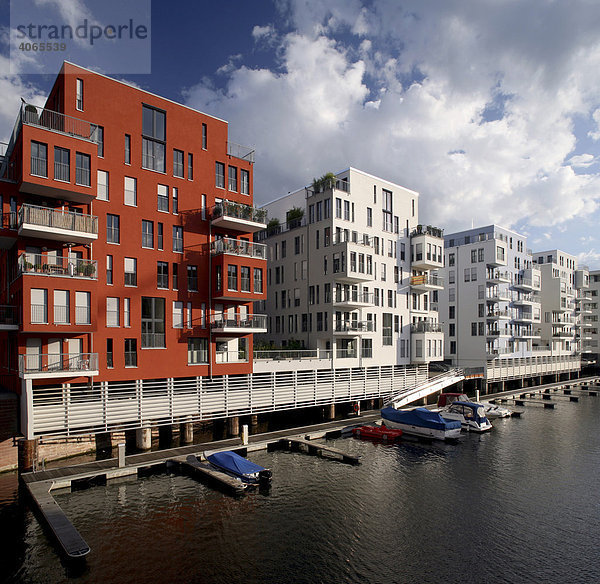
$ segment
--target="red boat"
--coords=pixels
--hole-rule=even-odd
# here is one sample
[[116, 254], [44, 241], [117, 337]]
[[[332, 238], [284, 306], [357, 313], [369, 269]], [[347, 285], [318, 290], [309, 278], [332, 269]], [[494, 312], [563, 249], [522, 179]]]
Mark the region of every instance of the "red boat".
[[363, 426], [352, 429], [352, 432], [355, 437], [363, 439], [372, 439], [393, 442], [399, 440], [402, 435], [402, 430], [398, 429], [387, 428], [387, 427], [383, 425], [381, 426]]

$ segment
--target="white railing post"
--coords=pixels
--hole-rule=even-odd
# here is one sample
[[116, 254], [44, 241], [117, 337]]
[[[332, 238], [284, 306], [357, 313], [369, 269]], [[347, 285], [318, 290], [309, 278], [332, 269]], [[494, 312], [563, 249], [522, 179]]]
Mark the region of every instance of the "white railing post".
[[64, 425], [67, 431], [67, 435], [70, 434], [70, 403], [71, 399], [70, 390], [70, 385], [71, 384], [67, 383], [62, 384], [65, 407], [65, 416]]
[[143, 381], [139, 379], [135, 381], [135, 385], [137, 408], [138, 420], [140, 427], [143, 422]]
[[100, 387], [102, 407], [102, 418], [104, 430], [108, 431], [108, 381], [104, 381], [100, 383]]
[[175, 411], [174, 402], [174, 378], [167, 378], [167, 391], [169, 407], [169, 416], [171, 423], [174, 423], [174, 409]]

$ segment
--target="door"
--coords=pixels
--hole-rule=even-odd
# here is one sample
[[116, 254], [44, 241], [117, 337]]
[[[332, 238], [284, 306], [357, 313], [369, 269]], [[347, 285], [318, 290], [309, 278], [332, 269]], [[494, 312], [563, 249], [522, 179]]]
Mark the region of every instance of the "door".
[[47, 363], [48, 371], [56, 371], [62, 369], [62, 339], [49, 339], [48, 344], [48, 359]]
[[82, 357], [82, 352], [83, 340], [78, 338], [69, 338], [68, 341], [68, 366], [69, 370], [79, 370], [85, 368]]
[[42, 370], [41, 342], [41, 338], [28, 338], [26, 342], [25, 368], [24, 372], [38, 372]]

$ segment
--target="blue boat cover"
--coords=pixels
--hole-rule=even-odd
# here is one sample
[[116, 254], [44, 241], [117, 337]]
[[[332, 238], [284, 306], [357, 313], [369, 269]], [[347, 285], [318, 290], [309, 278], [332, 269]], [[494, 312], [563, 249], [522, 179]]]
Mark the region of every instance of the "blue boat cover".
[[231, 451], [223, 451], [207, 456], [207, 460], [211, 463], [238, 475], [246, 475], [266, 470], [262, 467]]
[[398, 410], [392, 407], [387, 407], [380, 410], [384, 420], [387, 419], [399, 423], [439, 430], [449, 430], [461, 427], [461, 422], [453, 420], [445, 420], [439, 413], [431, 411], [426, 408], [419, 407], [412, 410]]

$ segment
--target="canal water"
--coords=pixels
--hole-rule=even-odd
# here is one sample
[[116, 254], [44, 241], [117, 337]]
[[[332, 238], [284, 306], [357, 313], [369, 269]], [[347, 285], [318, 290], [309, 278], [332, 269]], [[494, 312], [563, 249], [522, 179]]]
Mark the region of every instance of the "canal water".
[[93, 550], [82, 568], [65, 565], [28, 506], [19, 501], [13, 475], [0, 475], [0, 582], [23, 583], [278, 583], [525, 583], [591, 583], [600, 581], [597, 545], [600, 540], [600, 397], [582, 397], [579, 403], [561, 401], [554, 411], [528, 405], [522, 418], [495, 421], [493, 431], [485, 435], [465, 434], [459, 444], [406, 442], [392, 446], [349, 439], [332, 440], [331, 445], [361, 457], [362, 464], [356, 467], [295, 453], [253, 453], [251, 459], [274, 470], [274, 482], [269, 494], [254, 493], [236, 500], [185, 477], [164, 474], [56, 496], [60, 504]]

